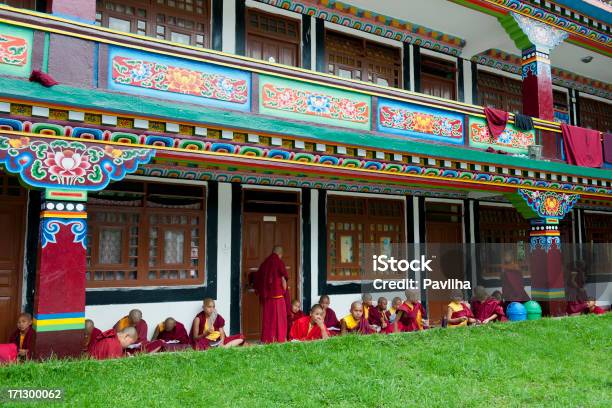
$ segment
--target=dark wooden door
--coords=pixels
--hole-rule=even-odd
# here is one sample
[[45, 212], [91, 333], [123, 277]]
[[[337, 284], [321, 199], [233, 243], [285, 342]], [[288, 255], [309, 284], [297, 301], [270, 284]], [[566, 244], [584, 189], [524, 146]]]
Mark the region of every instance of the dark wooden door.
[[274, 246], [280, 244], [283, 248], [283, 261], [286, 266], [289, 277], [288, 288], [292, 299], [299, 297], [298, 250], [298, 215], [276, 214], [244, 213], [243, 225], [242, 288], [242, 331], [248, 339], [259, 339], [261, 330], [261, 311], [258, 297], [249, 284], [249, 274], [257, 271], [260, 265], [271, 253]]
[[22, 268], [23, 239], [25, 220], [25, 201], [20, 199], [4, 198], [0, 196], [0, 224], [3, 230], [0, 236], [0, 342], [5, 342], [10, 334], [15, 330], [15, 324], [20, 308], [20, 299]]
[[247, 41], [247, 55], [252, 58], [269, 62], [273, 62], [290, 66], [298, 66], [298, 45], [293, 43], [278, 40], [274, 40], [269, 38], [249, 33]]
[[292, 66], [299, 66], [300, 62], [300, 21], [283, 16], [267, 13], [260, 10], [248, 9], [247, 13], [246, 44], [247, 56], [255, 59]]
[[[426, 223], [426, 241], [436, 255], [431, 264], [432, 271], [426, 276], [432, 280], [443, 281], [450, 279], [464, 280], [464, 271], [462, 246], [463, 238], [461, 211], [461, 206], [454, 206], [458, 211], [448, 213], [436, 212], [428, 213]], [[450, 296], [451, 290], [432, 289], [428, 287], [427, 294], [428, 315], [431, 325], [439, 325], [446, 311]]]

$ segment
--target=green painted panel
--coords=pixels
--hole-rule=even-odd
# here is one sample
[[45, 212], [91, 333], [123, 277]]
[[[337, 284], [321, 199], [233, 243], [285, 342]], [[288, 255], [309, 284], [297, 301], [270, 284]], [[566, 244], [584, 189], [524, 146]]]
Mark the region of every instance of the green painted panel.
[[33, 30], [0, 23], [0, 74], [7, 75], [29, 77], [31, 69], [33, 36]]
[[359, 129], [370, 130], [371, 106], [371, 97], [367, 95], [320, 86], [307, 83], [263, 75], [259, 79], [259, 111], [264, 114], [299, 120]]
[[476, 148], [486, 149], [489, 147], [499, 150], [505, 151], [509, 153], [522, 154], [527, 154], [529, 145], [534, 145], [536, 140], [535, 135], [535, 130], [525, 132], [518, 129], [513, 124], [507, 124], [506, 128], [502, 134], [495, 138], [490, 135], [487, 124], [486, 119], [475, 117], [469, 117], [468, 134], [469, 146]]

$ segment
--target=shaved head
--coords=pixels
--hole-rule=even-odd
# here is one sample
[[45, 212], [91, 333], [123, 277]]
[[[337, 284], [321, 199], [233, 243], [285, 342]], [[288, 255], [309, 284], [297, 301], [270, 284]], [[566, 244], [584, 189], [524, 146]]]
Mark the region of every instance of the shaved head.
[[164, 321], [164, 330], [167, 331], [171, 331], [175, 328], [176, 324], [176, 320], [174, 318], [170, 317]]
[[142, 318], [142, 312], [138, 309], [134, 309], [129, 312], [129, 320], [133, 323], [138, 323]]
[[282, 256], [283, 252], [283, 247], [279, 245], [277, 245], [273, 247], [273, 251], [271, 252], [278, 254], [276, 255]]

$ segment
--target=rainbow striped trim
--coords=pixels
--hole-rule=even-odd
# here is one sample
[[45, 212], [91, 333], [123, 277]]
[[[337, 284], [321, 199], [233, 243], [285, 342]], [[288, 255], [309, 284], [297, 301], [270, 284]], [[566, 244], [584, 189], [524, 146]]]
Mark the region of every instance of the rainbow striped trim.
[[531, 295], [532, 299], [540, 300], [561, 299], [565, 299], [565, 292], [564, 288], [545, 289], [533, 288], [531, 290]]
[[85, 321], [85, 312], [74, 312], [72, 313], [44, 314], [36, 315], [33, 322], [34, 329], [38, 332], [58, 331], [67, 330], [83, 330]]

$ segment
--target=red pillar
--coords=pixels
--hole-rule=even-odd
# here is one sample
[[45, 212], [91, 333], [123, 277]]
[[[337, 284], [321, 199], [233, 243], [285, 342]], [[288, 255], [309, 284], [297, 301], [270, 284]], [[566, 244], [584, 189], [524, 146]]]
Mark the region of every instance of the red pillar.
[[94, 22], [96, 18], [95, 14], [96, 12], [96, 0], [52, 0], [48, 2], [47, 9], [49, 13], [57, 15], [61, 17], [73, 18], [88, 22]]
[[[35, 342], [35, 357], [40, 358], [47, 358], [53, 355], [60, 357], [79, 355], [82, 347], [85, 312], [85, 288], [87, 217], [84, 203], [76, 201], [63, 201], [47, 200], [42, 204], [37, 277], [34, 304], [34, 327], [37, 332]], [[86, 193], [71, 191], [72, 196], [86, 199]]]

